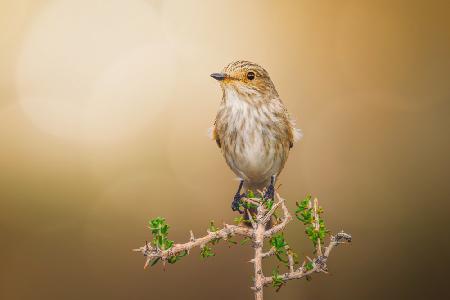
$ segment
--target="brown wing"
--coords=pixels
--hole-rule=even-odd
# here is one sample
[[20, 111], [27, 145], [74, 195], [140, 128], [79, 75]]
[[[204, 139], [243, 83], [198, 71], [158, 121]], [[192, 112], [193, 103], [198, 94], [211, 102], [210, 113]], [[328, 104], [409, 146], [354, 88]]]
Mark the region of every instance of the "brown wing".
[[291, 127], [290, 126], [288, 132], [289, 148], [291, 149], [293, 147], [294, 141], [294, 136], [293, 131]]
[[215, 140], [218, 147], [221, 148], [221, 142], [216, 129], [216, 122], [214, 122], [214, 124], [212, 128], [212, 138]]
[[294, 135], [294, 129], [292, 126], [291, 120], [288, 113], [286, 109], [285, 108], [283, 112], [282, 123], [284, 128], [285, 138], [286, 136], [289, 142], [289, 148], [290, 150], [293, 146], [295, 140]]
[[294, 143], [295, 142], [301, 138], [301, 134], [300, 130], [297, 129], [295, 125], [295, 122], [290, 116], [286, 109], [285, 111], [285, 119], [287, 128], [288, 128], [287, 132], [287, 136], [289, 141], [289, 147], [290, 149], [293, 147]]

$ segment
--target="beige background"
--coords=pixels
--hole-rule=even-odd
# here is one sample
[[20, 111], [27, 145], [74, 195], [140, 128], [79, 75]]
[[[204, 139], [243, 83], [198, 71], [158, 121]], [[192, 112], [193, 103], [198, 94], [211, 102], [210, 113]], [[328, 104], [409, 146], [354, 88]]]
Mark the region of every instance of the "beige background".
[[[250, 247], [216, 247], [216, 257], [202, 262], [197, 251], [164, 272], [160, 266], [143, 272], [144, 258], [130, 251], [150, 238], [146, 221], [156, 216], [165, 216], [172, 228], [171, 237], [179, 242], [187, 239], [190, 228], [199, 236], [211, 220], [230, 222], [234, 216], [229, 205], [237, 184], [217, 148], [206, 133], [213, 120], [221, 97], [219, 86], [208, 76], [234, 59], [249, 59], [266, 67], [286, 105], [304, 132], [305, 138], [294, 147], [280, 179], [282, 195], [288, 199], [290, 208], [308, 192], [318, 196], [325, 208], [327, 225], [334, 231], [344, 229], [354, 235], [354, 245], [336, 249], [329, 264], [331, 276], [318, 275], [311, 281], [291, 282], [277, 294], [268, 287], [267, 299], [441, 299], [448, 295], [449, 203], [450, 6], [448, 1], [199, 1], [1, 0], [0, 5], [0, 299], [206, 299], [251, 299], [251, 265], [246, 262], [252, 255]], [[287, 233], [288, 241], [302, 254], [311, 254], [311, 246], [304, 240], [301, 224], [292, 224]]]

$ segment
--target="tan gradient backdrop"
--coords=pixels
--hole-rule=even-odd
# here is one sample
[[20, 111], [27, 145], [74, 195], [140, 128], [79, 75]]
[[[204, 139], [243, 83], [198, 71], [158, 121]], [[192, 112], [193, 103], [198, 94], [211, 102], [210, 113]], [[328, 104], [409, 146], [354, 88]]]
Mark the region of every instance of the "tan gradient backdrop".
[[[306, 136], [293, 150], [282, 176], [280, 192], [288, 199], [290, 207], [308, 192], [320, 197], [329, 227], [336, 231], [343, 228], [354, 235], [354, 245], [334, 251], [330, 264], [331, 276], [319, 275], [311, 281], [291, 282], [277, 294], [269, 287], [266, 299], [442, 299], [448, 296], [449, 200], [450, 2], [446, 1], [198, 1], [2, 0], [0, 4], [0, 299], [251, 299], [251, 265], [246, 262], [253, 253], [248, 247], [216, 247], [217, 256], [202, 262], [197, 252], [164, 272], [161, 267], [143, 271], [143, 257], [129, 251], [151, 238], [146, 223], [152, 217], [163, 215], [172, 226], [171, 237], [180, 242], [188, 238], [189, 229], [200, 235], [211, 220], [230, 222], [234, 216], [229, 205], [237, 184], [214, 143], [207, 139], [207, 128], [211, 125], [221, 96], [217, 83], [208, 76], [235, 58], [257, 61], [268, 69], [280, 94]], [[286, 236], [300, 253], [311, 254], [300, 225], [292, 225]]]

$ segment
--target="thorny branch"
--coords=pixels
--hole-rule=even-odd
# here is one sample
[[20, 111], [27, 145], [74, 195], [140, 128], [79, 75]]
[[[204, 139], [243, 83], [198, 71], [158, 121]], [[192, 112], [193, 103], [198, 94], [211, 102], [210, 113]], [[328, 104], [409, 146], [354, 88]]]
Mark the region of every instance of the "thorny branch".
[[[342, 232], [332, 235], [328, 246], [323, 248], [323, 238], [328, 231], [320, 217], [322, 211], [316, 198], [311, 202], [309, 197], [297, 205], [296, 217], [307, 226], [306, 232], [314, 244], [316, 256], [313, 260], [307, 257], [309, 261], [296, 268], [295, 254], [285, 241], [283, 235], [277, 234], [283, 231], [292, 218], [285, 204], [285, 200], [276, 193], [274, 203], [269, 204], [265, 199], [252, 197], [243, 198], [244, 207], [247, 211], [249, 218], [246, 225], [241, 223], [237, 225], [224, 224], [223, 228], [219, 229], [212, 224], [205, 235], [196, 239], [192, 231], [188, 242], [181, 244], [175, 244], [167, 238], [168, 226], [161, 217], [151, 221], [151, 228], [154, 238], [151, 244], [148, 243], [132, 251], [141, 252], [146, 258], [144, 268], [148, 267], [150, 263], [155, 264], [160, 260], [164, 263], [174, 263], [187, 254], [195, 247], [200, 247], [202, 256], [206, 257], [214, 255], [209, 245], [213, 245], [222, 240], [228, 240], [234, 236], [241, 236], [252, 241], [252, 246], [255, 252], [250, 262], [254, 264], [254, 284], [253, 289], [256, 300], [263, 300], [263, 287], [271, 284], [279, 289], [284, 284], [290, 280], [308, 277], [314, 273], [320, 272], [327, 273], [327, 261], [331, 252], [337, 245], [351, 242], [351, 235]], [[288, 272], [280, 274], [275, 270], [272, 277], [264, 276], [262, 268], [262, 260], [275, 255], [288, 266]], [[264, 239], [271, 239], [272, 246], [267, 252], [263, 252]], [[282, 214], [281, 218], [273, 218], [278, 208], [281, 208]], [[283, 260], [282, 255], [286, 255], [286, 260]], [[271, 223], [275, 219], [275, 224]]]
[[253, 230], [242, 226], [232, 225], [225, 224], [223, 229], [213, 232], [207, 230], [207, 235], [199, 238], [195, 238], [191, 230], [190, 232], [191, 236], [189, 242], [182, 244], [177, 244], [173, 245], [170, 249], [164, 250], [160, 249], [157, 247], [153, 247], [147, 243], [143, 246], [139, 248], [133, 250], [133, 251], [140, 252], [146, 257], [146, 262], [143, 268], [147, 268], [151, 260], [159, 258], [164, 262], [168, 260], [169, 258], [174, 256], [185, 251], [189, 252], [193, 248], [198, 247], [202, 248], [208, 243], [214, 240], [223, 239], [227, 239], [235, 235], [239, 235], [247, 237], [251, 237]]
[[[349, 243], [351, 242], [351, 236], [342, 231], [334, 236], [332, 236], [329, 245], [325, 249], [325, 253], [322, 255], [320, 255], [313, 259], [309, 259], [311, 264], [312, 264], [312, 268], [308, 270], [304, 262], [301, 267], [294, 271], [290, 267], [290, 271], [277, 276], [285, 283], [289, 280], [296, 279], [300, 279], [316, 272], [328, 273], [328, 271], [326, 263], [333, 248], [340, 244]], [[274, 279], [273, 277], [264, 277], [264, 286], [266, 286], [273, 283]]]

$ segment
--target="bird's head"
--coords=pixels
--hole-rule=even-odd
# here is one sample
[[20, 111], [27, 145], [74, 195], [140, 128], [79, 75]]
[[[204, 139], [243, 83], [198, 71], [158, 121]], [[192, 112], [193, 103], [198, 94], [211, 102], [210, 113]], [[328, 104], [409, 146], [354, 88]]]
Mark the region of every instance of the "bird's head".
[[219, 81], [222, 89], [225, 95], [229, 93], [236, 93], [245, 98], [249, 98], [258, 101], [258, 99], [267, 101], [278, 96], [277, 92], [271, 80], [267, 71], [262, 67], [255, 63], [247, 61], [236, 61], [229, 64], [219, 73], [214, 73], [210, 76]]

